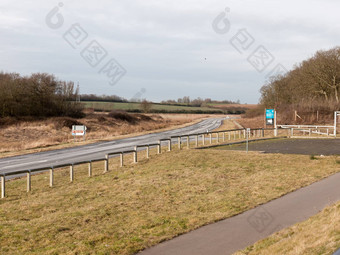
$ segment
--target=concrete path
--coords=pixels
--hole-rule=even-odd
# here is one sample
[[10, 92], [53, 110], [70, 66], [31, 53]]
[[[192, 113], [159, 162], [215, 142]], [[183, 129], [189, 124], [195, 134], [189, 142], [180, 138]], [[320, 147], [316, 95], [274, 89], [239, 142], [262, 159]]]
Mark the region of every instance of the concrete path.
[[316, 214], [324, 208], [340, 200], [340, 172], [334, 175], [304, 188], [298, 190], [268, 203], [231, 218], [212, 224], [202, 227], [196, 230], [180, 236], [169, 241], [164, 242], [154, 247], [144, 250], [139, 254], [146, 255], [165, 255], [169, 254], [184, 255], [204, 255], [231, 254], [252, 244], [259, 240], [264, 238], [277, 231], [299, 222], [303, 221]]

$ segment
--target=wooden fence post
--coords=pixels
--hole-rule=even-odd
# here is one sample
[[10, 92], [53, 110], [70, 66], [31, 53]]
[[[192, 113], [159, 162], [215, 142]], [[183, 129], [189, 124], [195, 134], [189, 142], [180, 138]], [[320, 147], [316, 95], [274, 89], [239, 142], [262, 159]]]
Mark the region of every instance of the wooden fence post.
[[146, 148], [146, 158], [149, 158], [149, 150], [150, 146], [148, 145]]
[[137, 163], [138, 159], [137, 158], [137, 146], [134, 147], [133, 158], [133, 163]]
[[109, 155], [107, 154], [105, 155], [104, 168], [104, 173], [108, 172], [109, 170]]
[[5, 198], [6, 194], [5, 188], [5, 184], [6, 180], [5, 175], [2, 175], [1, 178], [1, 198]]
[[31, 190], [31, 174], [30, 170], [28, 170], [27, 175], [27, 192], [30, 192]]
[[122, 152], [120, 152], [120, 167], [123, 167], [124, 163], [124, 153]]
[[92, 161], [88, 162], [88, 176], [91, 177], [92, 177], [92, 162], [90, 162]]
[[161, 141], [158, 141], [157, 150], [157, 154], [161, 154]]
[[72, 165], [74, 164], [70, 165], [70, 182], [73, 182], [74, 180], [74, 165]]
[[50, 168], [50, 182], [49, 186], [52, 187], [53, 187], [54, 183], [54, 168], [52, 168], [54, 167]]

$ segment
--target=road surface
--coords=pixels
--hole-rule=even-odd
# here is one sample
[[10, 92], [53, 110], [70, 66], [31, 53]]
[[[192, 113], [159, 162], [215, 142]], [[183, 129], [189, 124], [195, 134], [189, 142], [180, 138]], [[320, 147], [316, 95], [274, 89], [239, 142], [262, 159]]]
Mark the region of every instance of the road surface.
[[[135, 145], [139, 145], [157, 143], [158, 140], [180, 135], [200, 133], [210, 131], [217, 128], [221, 125], [223, 118], [209, 118], [211, 119], [204, 120], [198, 123], [187, 127], [161, 132], [149, 134], [133, 137], [111, 141], [106, 142], [102, 142], [81, 146], [63, 149], [49, 151], [10, 157], [0, 159], [0, 173], [7, 173], [15, 171], [35, 169], [36, 168], [51, 167], [57, 165], [74, 163], [76, 162], [93, 160], [105, 157], [107, 153], [133, 150]], [[178, 140], [175, 138], [174, 142]]]

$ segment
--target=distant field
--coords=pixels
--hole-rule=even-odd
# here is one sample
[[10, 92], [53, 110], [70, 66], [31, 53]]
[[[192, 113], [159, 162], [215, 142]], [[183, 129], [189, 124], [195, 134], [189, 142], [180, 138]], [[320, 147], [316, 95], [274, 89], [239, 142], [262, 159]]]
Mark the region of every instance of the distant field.
[[257, 107], [259, 105], [255, 104], [226, 104], [220, 103], [222, 104], [209, 104], [209, 106], [216, 108], [231, 108], [235, 107], [240, 108], [253, 109]]
[[[163, 113], [201, 113], [220, 114], [227, 113], [231, 114], [234, 112], [229, 112], [224, 109], [218, 109], [214, 106], [210, 107], [194, 107], [186, 106], [170, 105], [156, 104], [152, 104], [150, 112]], [[97, 111], [102, 111], [123, 110], [133, 112], [141, 111], [141, 107], [140, 103], [132, 103], [112, 102], [84, 101], [80, 103], [82, 103], [86, 109], [92, 108]], [[233, 105], [235, 106], [230, 105], [231, 110], [234, 107], [239, 107], [239, 105]]]

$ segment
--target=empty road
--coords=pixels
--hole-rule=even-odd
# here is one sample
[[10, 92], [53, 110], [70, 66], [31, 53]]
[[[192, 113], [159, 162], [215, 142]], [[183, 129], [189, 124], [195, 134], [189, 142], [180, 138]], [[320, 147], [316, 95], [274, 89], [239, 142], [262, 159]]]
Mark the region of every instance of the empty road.
[[46, 167], [51, 167], [56, 165], [73, 163], [83, 161], [93, 160], [105, 157], [105, 154], [112, 152], [118, 152], [122, 151], [133, 150], [135, 145], [139, 145], [156, 143], [161, 139], [170, 138], [171, 136], [175, 136], [189, 134], [202, 133], [208, 130], [210, 131], [217, 128], [221, 125], [223, 118], [209, 118], [211, 119], [204, 120], [198, 123], [187, 127], [161, 132], [149, 134], [133, 137], [111, 141], [106, 142], [102, 142], [70, 148], [49, 151], [4, 158], [0, 159], [0, 173], [7, 173], [15, 171], [32, 169]]

